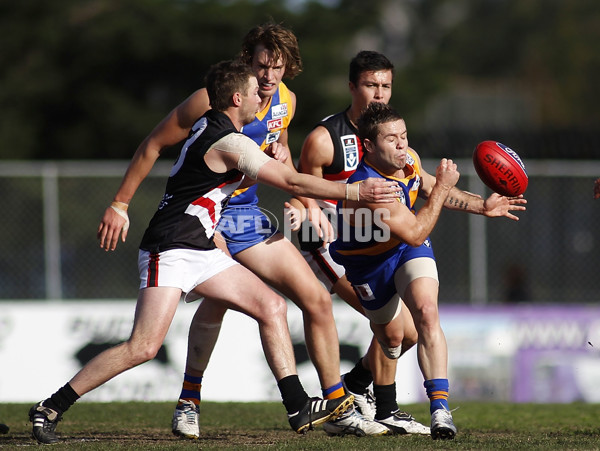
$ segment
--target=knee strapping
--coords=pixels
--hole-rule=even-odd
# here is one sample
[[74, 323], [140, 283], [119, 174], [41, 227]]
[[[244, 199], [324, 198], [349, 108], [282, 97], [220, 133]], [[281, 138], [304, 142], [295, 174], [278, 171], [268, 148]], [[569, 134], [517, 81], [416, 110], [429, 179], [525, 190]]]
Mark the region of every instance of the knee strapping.
[[395, 360], [399, 359], [402, 353], [402, 345], [400, 345], [396, 347], [389, 347], [380, 341], [379, 342], [385, 356], [390, 359]]

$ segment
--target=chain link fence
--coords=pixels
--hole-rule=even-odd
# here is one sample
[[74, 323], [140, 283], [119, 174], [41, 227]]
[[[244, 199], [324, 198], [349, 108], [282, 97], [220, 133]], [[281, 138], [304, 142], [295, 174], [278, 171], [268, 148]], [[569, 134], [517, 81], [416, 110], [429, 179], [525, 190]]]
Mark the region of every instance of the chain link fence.
[[[162, 196], [171, 164], [160, 162], [137, 191], [129, 210], [131, 225], [126, 243], [120, 242], [115, 252], [106, 252], [99, 247], [96, 232], [102, 215], [117, 189], [128, 162], [5, 162], [0, 163], [0, 188], [4, 194], [4, 215], [0, 237], [0, 299], [130, 299], [138, 296], [137, 250], [141, 237]], [[600, 177], [600, 161], [536, 160], [526, 162], [530, 179], [527, 193], [528, 211], [520, 214], [520, 222], [503, 219], [491, 219], [444, 210], [432, 237], [440, 275], [440, 302], [482, 304], [526, 301], [540, 303], [591, 303], [600, 300], [600, 231], [600, 200], [594, 202], [592, 194], [593, 179]], [[260, 206], [270, 211], [282, 222], [283, 202], [289, 198], [287, 194], [265, 186], [259, 186]], [[486, 195], [490, 194], [476, 176], [469, 159], [457, 161], [462, 175], [458, 185], [463, 189]], [[423, 160], [424, 168], [433, 174], [437, 161]]]

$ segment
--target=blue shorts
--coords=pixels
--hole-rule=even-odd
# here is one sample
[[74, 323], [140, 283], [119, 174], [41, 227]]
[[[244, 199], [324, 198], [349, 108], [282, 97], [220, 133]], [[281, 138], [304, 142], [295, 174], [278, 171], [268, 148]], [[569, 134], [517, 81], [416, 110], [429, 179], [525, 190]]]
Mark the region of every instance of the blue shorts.
[[266, 240], [278, 232], [277, 225], [277, 219], [271, 215], [271, 220], [267, 215], [264, 210], [255, 205], [239, 206], [229, 206], [222, 212], [220, 220], [216, 230], [221, 234], [225, 241], [228, 249], [232, 256], [242, 251]]
[[[407, 246], [381, 260], [375, 256], [371, 258], [365, 258], [362, 265], [350, 266], [346, 266], [346, 276], [354, 288], [364, 308], [371, 310], [377, 310], [384, 306], [397, 292], [394, 277], [397, 270], [408, 261], [422, 257], [427, 257], [435, 260], [432, 247], [428, 238], [423, 245], [417, 247]], [[399, 293], [401, 297], [404, 294]]]

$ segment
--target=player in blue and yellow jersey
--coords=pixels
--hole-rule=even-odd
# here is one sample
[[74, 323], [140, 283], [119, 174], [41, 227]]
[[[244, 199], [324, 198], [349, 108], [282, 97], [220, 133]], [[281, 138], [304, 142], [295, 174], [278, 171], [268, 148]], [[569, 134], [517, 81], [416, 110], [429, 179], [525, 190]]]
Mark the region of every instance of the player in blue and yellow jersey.
[[[348, 85], [352, 101], [345, 110], [327, 117], [317, 124], [305, 139], [300, 156], [299, 171], [344, 184], [355, 171], [363, 155], [363, 147], [356, 125], [359, 116], [370, 102], [388, 103], [392, 95], [394, 66], [386, 56], [376, 51], [362, 50], [353, 57], [349, 64]], [[355, 406], [362, 415], [383, 424], [396, 434], [430, 434], [430, 429], [416, 421], [410, 414], [399, 409], [396, 399], [396, 376], [397, 360], [389, 359], [384, 355], [377, 341], [373, 338], [366, 355], [357, 362], [352, 370], [343, 376], [346, 389], [355, 396]], [[306, 221], [301, 224], [298, 238], [302, 254], [315, 274], [329, 291], [338, 295], [358, 312], [363, 313], [359, 300], [346, 277], [344, 268], [330, 259], [328, 239], [323, 240], [310, 230]], [[328, 230], [330, 224], [335, 239], [336, 210], [337, 200], [316, 200], [323, 212], [307, 210], [313, 216], [318, 216], [321, 230]], [[403, 309], [402, 314], [405, 319], [404, 336], [402, 347], [403, 354], [417, 342], [417, 334], [408, 309]], [[348, 429], [345, 418], [324, 424], [325, 431], [331, 435], [344, 435]], [[302, 211], [307, 200], [291, 199], [290, 206]], [[373, 391], [369, 390], [372, 383]]]
[[[316, 368], [325, 399], [334, 399], [345, 395], [340, 373], [339, 345], [330, 295], [322, 286], [294, 245], [273, 228], [258, 207], [255, 188], [236, 193], [224, 211], [215, 238], [215, 243], [271, 286], [292, 300], [303, 312], [306, 344], [311, 359]], [[253, 139], [263, 150], [295, 171], [289, 152], [287, 127], [294, 114], [296, 101], [295, 96], [281, 80], [285, 77], [293, 78], [300, 72], [302, 67], [297, 40], [292, 32], [280, 25], [271, 23], [253, 28], [245, 37], [242, 44], [241, 59], [250, 65], [258, 81], [258, 92], [261, 102], [255, 121], [242, 127], [242, 132]], [[198, 438], [200, 393], [205, 370], [217, 340], [226, 307], [219, 302], [201, 302], [191, 322], [188, 341], [188, 353], [182, 390], [172, 420], [172, 433], [185, 438]], [[140, 145], [132, 160], [114, 200], [121, 203], [128, 204], [142, 180], [148, 173], [164, 148], [175, 144], [186, 138], [194, 122], [210, 108], [206, 88], [195, 92], [167, 116]], [[101, 224], [116, 224], [120, 219], [112, 209], [107, 208]], [[114, 250], [119, 234], [115, 232], [108, 241], [108, 247]], [[387, 429], [373, 423], [379, 434], [387, 433]], [[273, 264], [274, 261], [285, 261], [286, 265]]]
[[[365, 156], [356, 171], [348, 180], [348, 184], [356, 184], [372, 176], [400, 183], [397, 201], [379, 206], [365, 201], [347, 201], [338, 203], [338, 238], [330, 246], [330, 254], [335, 261], [345, 267], [347, 277], [359, 297], [363, 310], [384, 353], [391, 359], [397, 359], [401, 353], [404, 323], [401, 313], [402, 301], [410, 310], [418, 333], [417, 354], [427, 394], [430, 400], [431, 424], [431, 436], [435, 439], [453, 439], [456, 431], [448, 404], [447, 347], [438, 314], [438, 272], [429, 236], [437, 221], [443, 207], [493, 217], [505, 217], [518, 220], [511, 210], [525, 210], [523, 196], [508, 198], [495, 193], [487, 199], [459, 190], [455, 186], [460, 176], [452, 160], [442, 159], [434, 177], [422, 169], [418, 154], [408, 146], [406, 125], [401, 116], [389, 105], [375, 102], [369, 105], [358, 121], [358, 128], [365, 147]], [[424, 205], [416, 213], [414, 204], [418, 196], [426, 198]]]

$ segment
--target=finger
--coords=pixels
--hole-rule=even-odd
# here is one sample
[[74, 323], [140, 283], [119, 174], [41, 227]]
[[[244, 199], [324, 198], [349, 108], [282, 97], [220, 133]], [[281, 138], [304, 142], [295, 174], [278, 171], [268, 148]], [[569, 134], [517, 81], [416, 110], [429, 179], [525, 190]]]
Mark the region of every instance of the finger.
[[107, 243], [108, 227], [107, 225], [101, 224], [100, 228], [99, 226], [98, 236], [100, 240], [100, 247], [106, 250]]
[[117, 233], [113, 233], [110, 240], [110, 250], [113, 251], [115, 250], [118, 242], [119, 235], [118, 231]]

